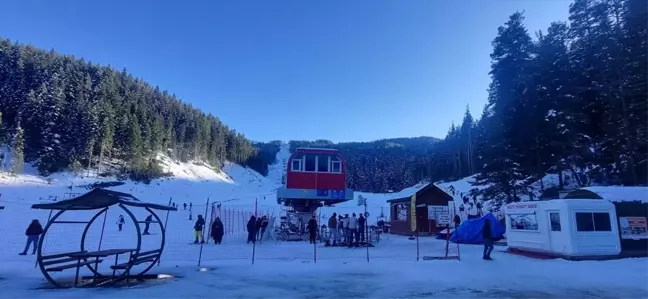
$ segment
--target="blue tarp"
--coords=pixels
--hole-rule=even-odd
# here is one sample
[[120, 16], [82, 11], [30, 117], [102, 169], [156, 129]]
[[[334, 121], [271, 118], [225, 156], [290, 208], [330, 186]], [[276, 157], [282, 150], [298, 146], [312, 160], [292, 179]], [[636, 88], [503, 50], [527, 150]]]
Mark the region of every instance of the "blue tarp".
[[467, 220], [460, 224], [459, 228], [453, 231], [450, 236], [450, 241], [457, 242], [457, 235], [458, 237], [459, 243], [472, 244], [483, 244], [483, 235], [482, 231], [486, 219], [489, 219], [493, 237], [495, 241], [502, 239], [505, 232], [505, 228], [500, 223], [493, 214], [490, 213], [476, 219]]

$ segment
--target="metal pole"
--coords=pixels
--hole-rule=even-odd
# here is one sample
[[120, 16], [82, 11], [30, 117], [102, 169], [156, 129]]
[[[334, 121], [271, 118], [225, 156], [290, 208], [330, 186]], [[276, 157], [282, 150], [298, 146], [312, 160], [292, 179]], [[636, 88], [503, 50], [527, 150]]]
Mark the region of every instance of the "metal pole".
[[106, 219], [107, 219], [108, 209], [106, 209], [104, 213], [104, 218], [102, 226], [98, 248], [98, 251], [101, 250], [102, 241], [105, 229]]
[[367, 211], [367, 200], [365, 199], [364, 205], [364, 209], [365, 225], [364, 231], [363, 233], [365, 236], [366, 256], [366, 257], [368, 264], [370, 260], [369, 255], [369, 236]]
[[[44, 247], [44, 239], [45, 235], [43, 234], [41, 234], [41, 239], [40, 237], [39, 243], [41, 243], [41, 248]], [[53, 210], [50, 210], [48, 217], [48, 219], [47, 223], [49, 223], [52, 215]], [[36, 268], [38, 264], [38, 260], [37, 258], [34, 267], [35, 268]], [[38, 244], [33, 245], [36, 246], [38, 246]]]
[[419, 261], [419, 232], [417, 227], [416, 236], [416, 260]]
[[[257, 239], [253, 239], [253, 244], [252, 261], [252, 265], [254, 265], [255, 259], [256, 240]], [[257, 214], [257, 210], [258, 198], [255, 198], [255, 212], [254, 210], [255, 222], [256, 220]], [[255, 238], [256, 236], [256, 232], [254, 232], [255, 234]], [[256, 222], [255, 225], [254, 223], [255, 227], [256, 227]]]
[[[314, 259], [314, 263], [318, 262], [317, 261], [317, 249], [316, 244], [317, 238], [314, 238], [313, 242], [314, 256], [313, 255]], [[312, 216], [314, 219], [315, 215], [315, 214], [314, 211]], [[316, 233], [317, 231], [317, 227], [315, 229]], [[316, 224], [317, 225], [317, 221]]]
[[[169, 215], [170, 211], [167, 211], [165, 219], [164, 227], [166, 228], [167, 227], [168, 219], [169, 219]], [[160, 258], [158, 260], [158, 266], [160, 265], [161, 257], [160, 255]]]
[[[198, 267], [200, 267], [202, 254], [204, 242], [204, 227], [201, 233], [202, 237], [202, 238], [200, 246], [199, 257], [198, 263]], [[207, 213], [207, 209], [209, 205], [209, 202], [210, 198], [208, 197], [206, 204], [205, 212], [205, 216]]]

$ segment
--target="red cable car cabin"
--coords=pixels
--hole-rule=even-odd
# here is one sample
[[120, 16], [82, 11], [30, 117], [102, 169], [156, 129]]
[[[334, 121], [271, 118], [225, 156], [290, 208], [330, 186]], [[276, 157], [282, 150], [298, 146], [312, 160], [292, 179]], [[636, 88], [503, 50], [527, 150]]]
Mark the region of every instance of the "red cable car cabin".
[[340, 153], [336, 150], [332, 149], [310, 148], [297, 148], [288, 160], [286, 173], [285, 186], [281, 187], [277, 190], [277, 197], [279, 202], [287, 206], [293, 207], [297, 212], [313, 212], [321, 205], [328, 206], [353, 199], [353, 190], [346, 188], [346, 164]]

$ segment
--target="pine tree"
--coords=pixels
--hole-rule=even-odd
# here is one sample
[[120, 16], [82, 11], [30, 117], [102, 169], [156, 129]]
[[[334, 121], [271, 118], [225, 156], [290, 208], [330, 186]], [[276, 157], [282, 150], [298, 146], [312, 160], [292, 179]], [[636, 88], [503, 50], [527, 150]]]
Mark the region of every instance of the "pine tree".
[[23, 173], [24, 157], [24, 132], [21, 126], [19, 121], [16, 127], [11, 146], [11, 161], [10, 172], [15, 175]]
[[63, 84], [59, 78], [58, 74], [54, 74], [46, 84], [42, 85], [37, 95], [41, 99], [43, 114], [40, 116], [43, 122], [42, 133], [42, 147], [38, 153], [38, 159], [37, 164], [39, 172], [46, 176], [59, 170], [62, 166], [59, 158], [63, 153], [61, 141], [61, 112], [64, 101]]

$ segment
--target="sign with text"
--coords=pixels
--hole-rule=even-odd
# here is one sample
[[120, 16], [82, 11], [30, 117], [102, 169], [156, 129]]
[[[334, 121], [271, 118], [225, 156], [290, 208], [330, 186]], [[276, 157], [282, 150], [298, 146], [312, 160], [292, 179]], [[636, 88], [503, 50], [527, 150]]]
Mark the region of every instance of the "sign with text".
[[438, 216], [436, 221], [438, 226], [446, 226], [451, 224], [451, 218], [449, 214], [447, 215], [443, 214]]
[[447, 206], [429, 205], [427, 206], [428, 210], [428, 220], [437, 220], [437, 218], [441, 215], [449, 215], [449, 207]]
[[535, 213], [538, 206], [537, 203], [511, 203], [506, 206], [506, 214], [533, 214]]
[[646, 217], [619, 217], [619, 222], [621, 230], [621, 239], [631, 239], [635, 240], [642, 239], [648, 239], [648, 225]]

